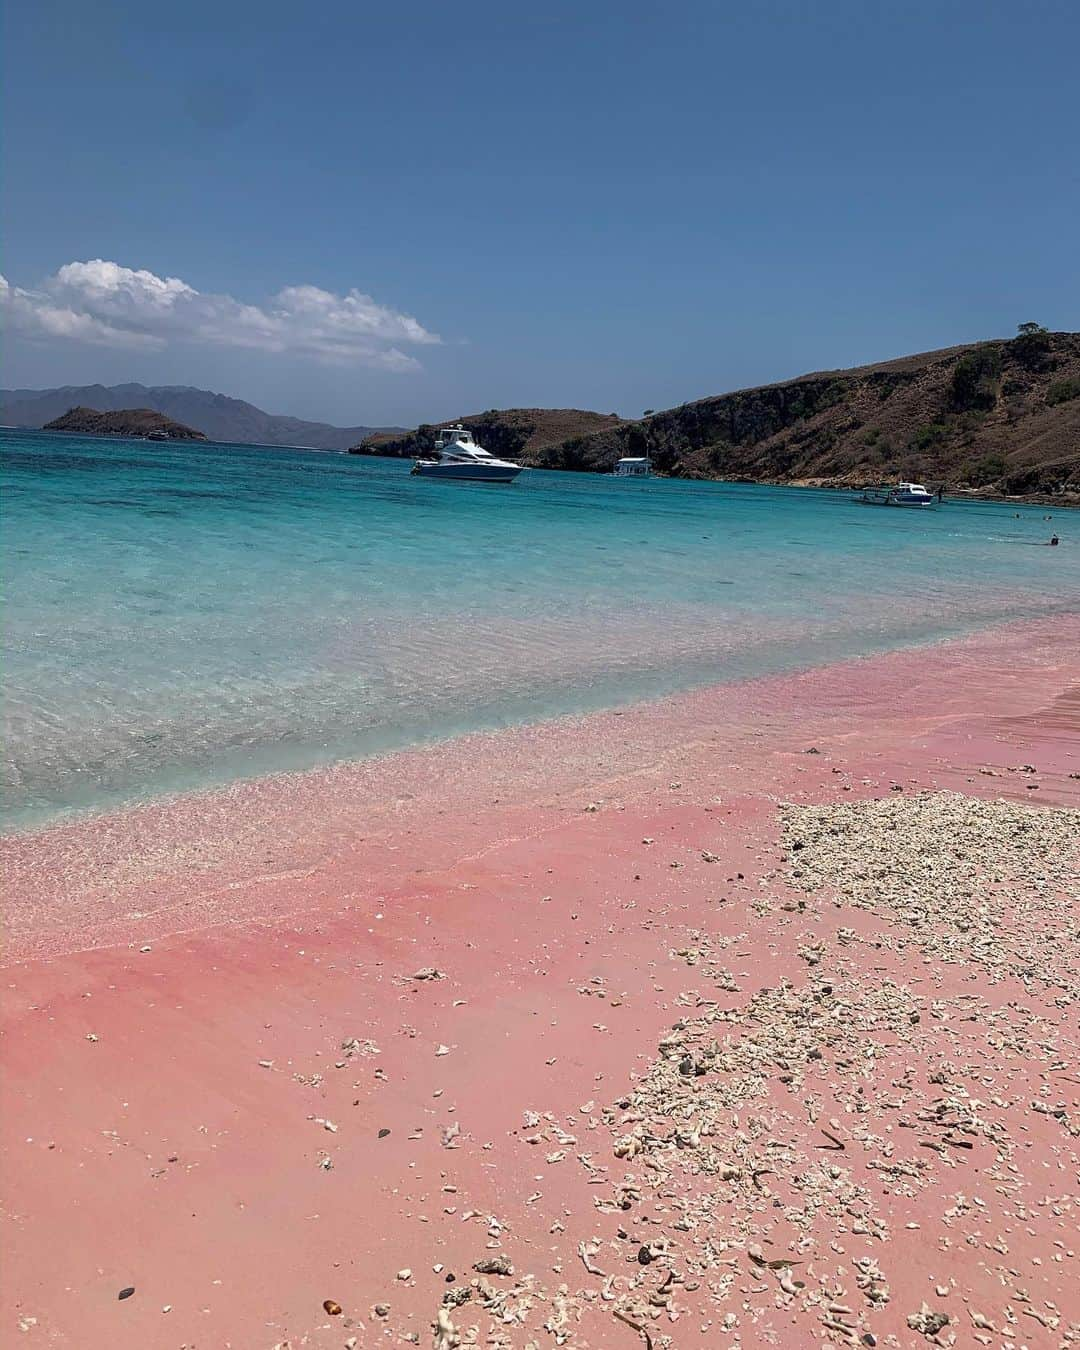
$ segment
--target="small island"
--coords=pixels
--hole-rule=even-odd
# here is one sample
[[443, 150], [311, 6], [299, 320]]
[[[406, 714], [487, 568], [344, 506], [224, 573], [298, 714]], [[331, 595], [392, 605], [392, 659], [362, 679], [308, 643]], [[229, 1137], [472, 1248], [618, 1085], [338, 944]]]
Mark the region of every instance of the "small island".
[[64, 414], [45, 425], [44, 430], [86, 435], [105, 435], [131, 437], [143, 437], [155, 440], [207, 440], [206, 434], [173, 420], [154, 410], [145, 408], [127, 409], [104, 412], [82, 406], [71, 408]]

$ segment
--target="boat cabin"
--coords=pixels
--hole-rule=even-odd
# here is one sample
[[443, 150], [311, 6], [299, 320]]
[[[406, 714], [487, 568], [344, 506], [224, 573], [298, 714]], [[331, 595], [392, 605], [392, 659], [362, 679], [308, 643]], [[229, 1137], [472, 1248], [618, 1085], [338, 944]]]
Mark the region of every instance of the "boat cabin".
[[436, 448], [440, 450], [457, 445], [470, 448], [475, 448], [476, 444], [470, 431], [461, 425], [442, 428], [437, 434], [436, 441]]
[[615, 476], [626, 477], [645, 477], [651, 475], [651, 460], [647, 457], [624, 457], [617, 461], [614, 471]]

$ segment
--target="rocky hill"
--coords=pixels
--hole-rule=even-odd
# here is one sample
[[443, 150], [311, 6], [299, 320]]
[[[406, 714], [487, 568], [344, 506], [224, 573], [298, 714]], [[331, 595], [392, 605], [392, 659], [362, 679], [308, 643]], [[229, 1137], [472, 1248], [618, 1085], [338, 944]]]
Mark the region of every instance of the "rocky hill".
[[[374, 429], [362, 426], [342, 428], [322, 423], [270, 414], [249, 403], [214, 392], [185, 386], [146, 386], [139, 384], [72, 386], [41, 390], [21, 389], [0, 391], [0, 423], [24, 427], [41, 427], [76, 405], [107, 411], [120, 411], [137, 407], [152, 409], [180, 422], [201, 428], [212, 441], [344, 450]], [[388, 429], [398, 433], [401, 428]]]
[[[1080, 333], [1049, 333], [1028, 324], [1016, 338], [954, 347], [847, 370], [821, 372], [774, 384], [707, 398], [630, 422], [591, 414], [516, 410], [463, 419], [484, 446], [538, 467], [608, 471], [621, 456], [650, 454], [657, 472], [672, 476], [831, 486], [861, 486], [902, 477], [959, 490], [1011, 495], [1052, 494], [1080, 502]], [[433, 428], [423, 427], [405, 438], [368, 438], [360, 448], [370, 453], [412, 454], [431, 445]], [[579, 427], [560, 438], [564, 418], [581, 418]]]
[[71, 408], [64, 414], [46, 425], [43, 429], [74, 434], [138, 437], [161, 432], [170, 440], [208, 440], [204, 433], [164, 416], [153, 409], [139, 408], [110, 411], [100, 411], [92, 408], [79, 406]]
[[603, 414], [572, 409], [508, 409], [469, 415], [432, 425], [423, 424], [414, 431], [401, 434], [373, 434], [350, 448], [350, 453], [410, 457], [433, 450], [436, 432], [446, 426], [460, 424], [471, 430], [477, 441], [494, 455], [520, 458], [534, 464], [551, 448], [579, 438], [616, 430], [628, 424], [615, 414]]

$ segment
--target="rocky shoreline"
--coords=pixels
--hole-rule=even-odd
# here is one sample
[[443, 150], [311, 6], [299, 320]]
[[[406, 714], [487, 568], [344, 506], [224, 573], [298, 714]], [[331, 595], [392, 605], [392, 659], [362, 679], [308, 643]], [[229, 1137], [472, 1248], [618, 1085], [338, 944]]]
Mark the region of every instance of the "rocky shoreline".
[[[650, 456], [656, 473], [679, 478], [785, 484], [861, 487], [902, 479], [1010, 500], [1080, 500], [1080, 334], [1024, 326], [1017, 337], [923, 353], [845, 370], [827, 371], [711, 397], [629, 420], [610, 417], [606, 425], [569, 428], [564, 416], [542, 409], [493, 410], [460, 419], [486, 448], [534, 467], [609, 473], [620, 456]], [[423, 425], [404, 435], [366, 438], [350, 451], [413, 457], [431, 448], [436, 427]]]
[[[757, 478], [745, 475], [728, 476], [698, 472], [671, 474], [654, 469], [654, 477], [673, 478], [686, 481], [727, 482], [745, 485], [817, 489], [841, 492], [856, 492], [881, 485], [883, 478], [802, 478], [788, 479], [772, 477]], [[1001, 492], [991, 488], [945, 488], [945, 499], [987, 501], [1065, 508], [1080, 507], [1080, 489], [1052, 493], [1038, 492], [1015, 494]], [[351, 447], [348, 454], [380, 458], [406, 458], [412, 451], [394, 451], [376, 443]], [[606, 473], [611, 470], [581, 468], [580, 472]]]

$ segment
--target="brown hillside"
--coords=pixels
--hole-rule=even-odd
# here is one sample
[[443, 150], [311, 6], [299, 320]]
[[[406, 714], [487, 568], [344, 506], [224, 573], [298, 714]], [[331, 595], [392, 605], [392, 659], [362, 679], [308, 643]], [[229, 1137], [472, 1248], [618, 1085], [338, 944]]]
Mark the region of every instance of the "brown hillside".
[[[657, 472], [673, 476], [856, 487], [905, 477], [951, 489], [1010, 495], [1051, 494], [1068, 501], [1080, 501], [1080, 334], [1039, 332], [1011, 339], [953, 347], [846, 370], [816, 372], [791, 380], [704, 399], [634, 421], [578, 411], [508, 410], [461, 419], [487, 449], [541, 467], [607, 472], [621, 456], [650, 454]], [[405, 436], [367, 438], [356, 452], [410, 456], [432, 448], [435, 428], [423, 427]]]
[[1053, 493], [1080, 500], [1080, 333], [1033, 333], [1010, 340], [961, 346], [847, 370], [814, 373], [789, 381], [701, 400], [603, 433], [574, 438], [532, 457], [529, 462], [548, 467], [607, 469], [622, 455], [650, 453], [659, 472], [682, 477], [743, 478], [766, 482], [854, 486], [903, 477], [956, 489], [974, 489], [1008, 494]]
[[461, 424], [470, 430], [478, 442], [495, 455], [516, 457], [531, 463], [538, 462], [537, 457], [549, 448], [574, 439], [612, 430], [626, 424], [616, 415], [569, 409], [508, 409], [470, 415], [433, 425], [422, 425], [414, 431], [403, 434], [374, 434], [352, 447], [350, 453], [411, 457], [433, 450], [436, 432], [446, 426]]
[[207, 440], [202, 432], [175, 421], [151, 409], [138, 408], [103, 412], [88, 407], [75, 407], [45, 425], [44, 430], [68, 432], [74, 434], [127, 436], [132, 437], [145, 436], [152, 432], [163, 432], [170, 440]]

